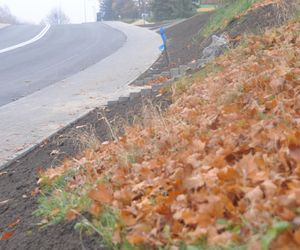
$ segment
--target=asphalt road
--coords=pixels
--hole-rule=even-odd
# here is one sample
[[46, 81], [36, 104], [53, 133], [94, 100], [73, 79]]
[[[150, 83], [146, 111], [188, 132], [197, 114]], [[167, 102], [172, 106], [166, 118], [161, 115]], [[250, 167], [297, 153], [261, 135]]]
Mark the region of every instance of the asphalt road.
[[[126, 42], [126, 36], [121, 32], [101, 23], [88, 23], [90, 24], [66, 25], [62, 25], [52, 26], [44, 37], [32, 44], [4, 53], [0, 53], [0, 107], [44, 88], [79, 72], [98, 62], [112, 54], [120, 48]], [[28, 40], [39, 34], [44, 27], [40, 26], [24, 25], [17, 25], [0, 29], [0, 50]]]
[[8, 26], [0, 30], [0, 50], [16, 44], [18, 44], [28, 40], [32, 38], [42, 31], [43, 27], [44, 26], [32, 25], [15, 25], [11, 26]]

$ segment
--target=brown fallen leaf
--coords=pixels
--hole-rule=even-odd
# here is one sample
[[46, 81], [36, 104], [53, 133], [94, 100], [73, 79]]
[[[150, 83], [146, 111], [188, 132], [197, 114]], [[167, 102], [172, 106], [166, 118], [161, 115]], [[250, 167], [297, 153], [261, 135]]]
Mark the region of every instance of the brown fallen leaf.
[[294, 239], [299, 246], [300, 246], [300, 229], [299, 229], [295, 231], [293, 237], [294, 235]]
[[111, 192], [104, 184], [99, 184], [96, 189], [92, 189], [89, 193], [89, 197], [93, 200], [102, 203], [111, 203], [113, 200], [113, 196]]

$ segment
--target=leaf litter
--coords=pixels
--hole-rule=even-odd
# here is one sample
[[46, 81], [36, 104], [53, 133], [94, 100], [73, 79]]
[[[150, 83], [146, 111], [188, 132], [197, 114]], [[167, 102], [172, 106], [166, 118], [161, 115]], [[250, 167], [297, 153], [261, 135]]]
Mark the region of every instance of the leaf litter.
[[[260, 36], [249, 35], [245, 45], [231, 51], [216, 59], [211, 65], [220, 69], [204, 78], [200, 77], [186, 78], [191, 81], [190, 87], [184, 91], [176, 92], [176, 82], [173, 91], [174, 101], [169, 110], [162, 116], [147, 120], [147, 124], [128, 127], [124, 136], [115, 141], [102, 144], [95, 150], [87, 150], [82, 158], [74, 160], [66, 160], [62, 166], [41, 172], [40, 186], [51, 185], [52, 189], [47, 194], [49, 200], [54, 200], [66, 191], [73, 197], [87, 196], [90, 202], [73, 204], [65, 214], [65, 218], [75, 219], [77, 214], [89, 213], [92, 217], [91, 224], [104, 237], [109, 237], [113, 247], [121, 248], [128, 244], [144, 249], [164, 247], [177, 250], [183, 241], [185, 245], [195, 246], [201, 239], [208, 246], [246, 245], [248, 249], [300, 249], [300, 22], [292, 22], [280, 28], [273, 29]], [[52, 211], [41, 213], [49, 220], [59, 212], [56, 206]], [[63, 186], [57, 187], [57, 182], [63, 177], [64, 181]]]

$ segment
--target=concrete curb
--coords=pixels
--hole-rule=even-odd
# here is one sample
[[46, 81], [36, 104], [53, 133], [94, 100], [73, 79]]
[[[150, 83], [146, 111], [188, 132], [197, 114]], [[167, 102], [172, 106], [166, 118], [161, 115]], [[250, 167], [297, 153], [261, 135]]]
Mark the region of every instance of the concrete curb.
[[[129, 101], [136, 94], [130, 95], [130, 92], [137, 92], [139, 88], [133, 88], [128, 84], [135, 80], [155, 62], [161, 53], [158, 49], [161, 42], [159, 35], [151, 31], [122, 23], [118, 22], [106, 23], [113, 28], [122, 31], [127, 37], [127, 42], [118, 50], [110, 56], [95, 64], [85, 70], [66, 79], [61, 82], [55, 83], [48, 87], [4, 106], [0, 107], [0, 118], [3, 122], [0, 125], [0, 170], [23, 157], [38, 147], [44, 141], [53, 135], [72, 124], [90, 111], [106, 105], [110, 106]], [[129, 63], [127, 58], [137, 58]], [[143, 56], [140, 55], [142, 50]]]

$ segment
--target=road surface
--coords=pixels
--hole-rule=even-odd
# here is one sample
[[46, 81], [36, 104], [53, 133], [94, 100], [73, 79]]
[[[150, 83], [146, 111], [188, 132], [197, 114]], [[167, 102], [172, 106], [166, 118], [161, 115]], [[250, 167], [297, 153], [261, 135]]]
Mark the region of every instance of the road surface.
[[1, 106], [31, 94], [65, 78], [85, 69], [112, 54], [122, 46], [126, 40], [126, 36], [121, 32], [101, 23], [89, 23], [91, 24], [71, 25], [60, 25], [52, 26], [42, 38], [31, 44], [3, 53], [1, 51], [6, 48], [27, 41], [40, 33], [44, 27], [31, 25], [13, 25], [0, 30], [0, 107]]
[[[34, 149], [37, 145], [95, 108], [106, 105], [108, 101], [117, 99], [130, 93], [140, 91], [137, 87], [128, 86], [144, 72], [157, 60], [161, 53], [158, 49], [162, 42], [160, 37], [156, 32], [119, 22], [107, 22], [103, 24], [89, 24], [51, 27], [44, 37], [36, 42], [18, 49], [0, 54], [0, 92], [2, 104], [0, 108], [0, 170], [8, 166], [12, 162]], [[10, 100], [13, 98], [20, 98], [15, 101]]]

